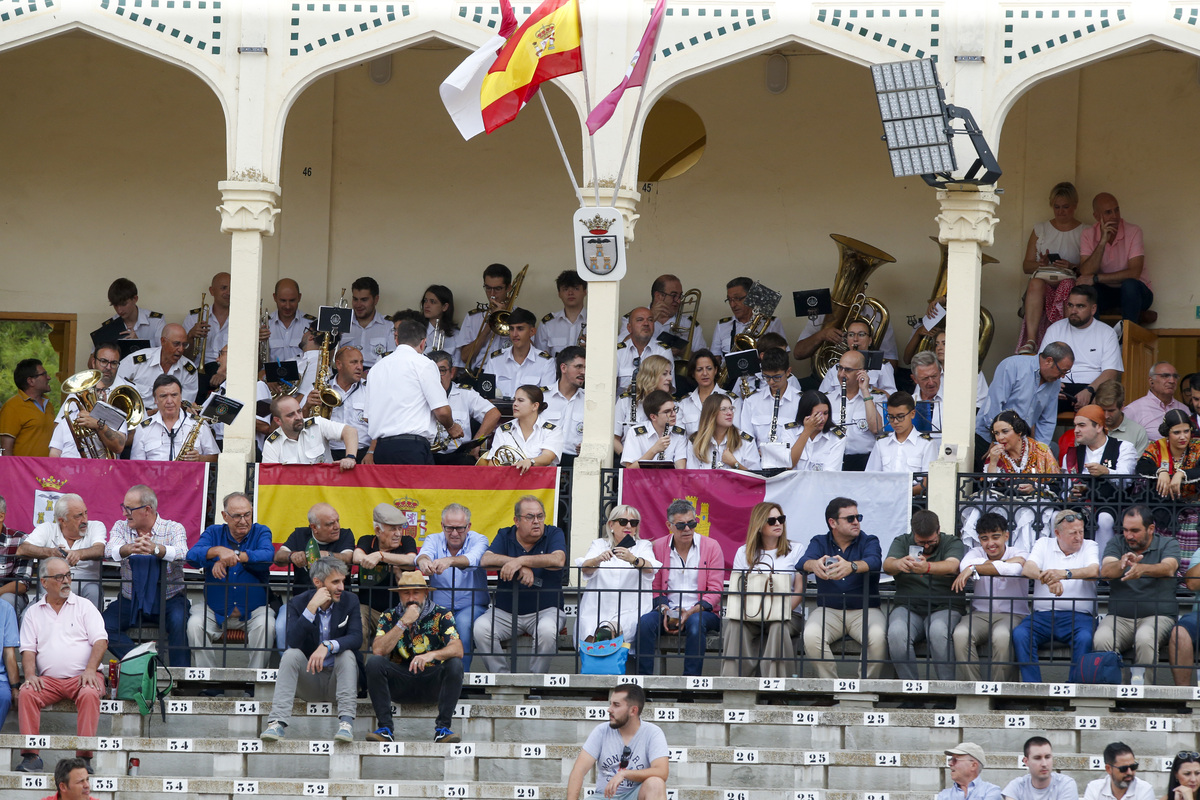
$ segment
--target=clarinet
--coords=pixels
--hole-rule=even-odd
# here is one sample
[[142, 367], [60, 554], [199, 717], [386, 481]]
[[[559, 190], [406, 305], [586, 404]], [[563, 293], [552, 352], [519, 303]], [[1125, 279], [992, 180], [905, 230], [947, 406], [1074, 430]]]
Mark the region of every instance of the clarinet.
[[847, 383], [844, 377], [841, 382], [840, 417], [840, 423], [833, 428], [833, 433], [839, 438], [844, 438], [846, 434], [846, 397]]
[[768, 442], [773, 444], [776, 440], [777, 424], [782, 392], [780, 394], [775, 396], [774, 401], [773, 414], [771, 422], [770, 432]]
[[[664, 430], [664, 434], [668, 439], [668, 447], [671, 445], [669, 444], [670, 438], [670, 426], [668, 425]], [[665, 449], [657, 454], [656, 459], [660, 461], [665, 460]]]

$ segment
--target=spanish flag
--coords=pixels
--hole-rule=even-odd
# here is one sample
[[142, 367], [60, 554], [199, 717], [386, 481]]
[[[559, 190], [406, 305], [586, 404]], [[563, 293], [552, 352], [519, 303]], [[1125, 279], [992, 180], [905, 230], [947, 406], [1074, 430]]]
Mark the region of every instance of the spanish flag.
[[489, 133], [514, 119], [544, 81], [582, 70], [581, 31], [578, 0], [545, 0], [507, 41], [483, 81], [480, 100], [485, 130]]

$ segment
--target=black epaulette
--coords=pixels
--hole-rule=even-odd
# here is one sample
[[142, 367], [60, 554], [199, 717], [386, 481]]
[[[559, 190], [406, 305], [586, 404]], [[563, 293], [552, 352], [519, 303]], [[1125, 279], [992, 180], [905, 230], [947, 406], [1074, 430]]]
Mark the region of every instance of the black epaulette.
[[468, 312], [468, 316], [477, 314], [482, 313], [482, 309], [476, 308]]
[[743, 440], [749, 442], [754, 442], [754, 437], [747, 432], [741, 431], [740, 435]]
[[670, 431], [675, 434], [680, 435], [687, 433], [682, 427], [676, 426], [671, 426]]
[[618, 350], [623, 349], [627, 346], [627, 343], [623, 341], [624, 342], [619, 342], [616, 346], [617, 351]]
[[279, 439], [282, 434], [281, 430], [277, 429], [267, 436], [266, 442], [270, 443], [275, 441]]
[[539, 357], [542, 358], [546, 359], [550, 359], [551, 357], [547, 352], [543, 351], [542, 351], [540, 352], [539, 353]]
[[191, 309], [188, 313], [190, 314], [194, 314], [198, 315], [202, 312], [202, 308], [193, 308], [195, 309]]
[[554, 423], [547, 421], [542, 424], [542, 428], [549, 430], [553, 430], [557, 427]]
[[159, 319], [163, 318], [163, 314], [155, 311], [151, 311], [147, 313], [150, 318]]
[[309, 314], [303, 314], [303, 318], [310, 321], [314, 321], [318, 318], [313, 315]]
[[500, 429], [507, 432], [512, 430], [513, 428], [514, 421], [510, 420], [500, 426]]
[[723, 324], [731, 321], [733, 318], [732, 316], [720, 319], [718, 324]]
[[634, 389], [633, 384], [630, 384], [617, 397], [622, 398], [630, 397], [633, 395]]
[[634, 430], [635, 435], [645, 435], [647, 432], [647, 427], [643, 425], [644, 426], [637, 426]]
[[688, 437], [688, 441], [694, 443], [697, 434], [695, 433], [694, 433], [689, 436]]
[[133, 361], [136, 364], [141, 364], [146, 362], [148, 357], [146, 354], [139, 354], [134, 356]]
[[923, 439], [928, 440], [932, 440], [932, 434], [929, 432], [922, 432], [918, 435]]
[[555, 313], [551, 312], [546, 314], [542, 319], [542, 323], [546, 323], [553, 319]]
[[799, 427], [803, 424], [801, 421], [793, 421], [784, 425], [785, 429], [789, 429], [790, 430]]
[[887, 392], [879, 388], [873, 388], [871, 391], [872, 394], [877, 394], [882, 395], [886, 397], [887, 396]]
[[196, 372], [196, 368], [193, 364], [189, 363], [184, 363], [184, 370], [190, 374], [194, 374]]
[[306, 429], [311, 427], [316, 424], [316, 417], [310, 417], [305, 421], [304, 428]]
[[151, 416], [148, 416], [139, 423], [139, 427], [145, 427], [149, 426], [152, 422]]

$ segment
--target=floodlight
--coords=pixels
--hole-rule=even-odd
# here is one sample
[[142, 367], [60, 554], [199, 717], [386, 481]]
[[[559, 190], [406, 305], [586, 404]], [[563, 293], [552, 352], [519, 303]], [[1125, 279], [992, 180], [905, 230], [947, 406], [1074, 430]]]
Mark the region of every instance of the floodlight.
[[[946, 104], [944, 91], [938, 83], [935, 63], [931, 58], [872, 65], [871, 70], [884, 129], [884, 136], [895, 177], [919, 175], [932, 186], [944, 186], [950, 182], [993, 184], [1002, 172], [969, 111]], [[958, 167], [951, 139], [955, 132], [951, 126], [951, 119], [963, 119], [979, 158], [963, 178], [956, 180], [950, 176]], [[981, 176], [976, 176], [981, 167], [987, 171]]]

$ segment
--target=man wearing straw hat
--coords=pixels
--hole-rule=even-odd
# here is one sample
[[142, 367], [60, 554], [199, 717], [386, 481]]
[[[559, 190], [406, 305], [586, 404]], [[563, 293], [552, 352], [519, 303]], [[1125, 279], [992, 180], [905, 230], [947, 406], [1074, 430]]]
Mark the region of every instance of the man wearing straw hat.
[[433, 603], [426, 577], [420, 571], [405, 571], [397, 575], [396, 586], [389, 591], [399, 593], [397, 606], [381, 614], [372, 648], [373, 654], [366, 663], [366, 682], [379, 727], [366, 737], [372, 741], [393, 741], [393, 717], [391, 706], [393, 700], [426, 703], [436, 700], [438, 709], [435, 725], [435, 742], [455, 743], [462, 739], [449, 728], [455, 708], [461, 694], [463, 679], [463, 649], [452, 610]]

